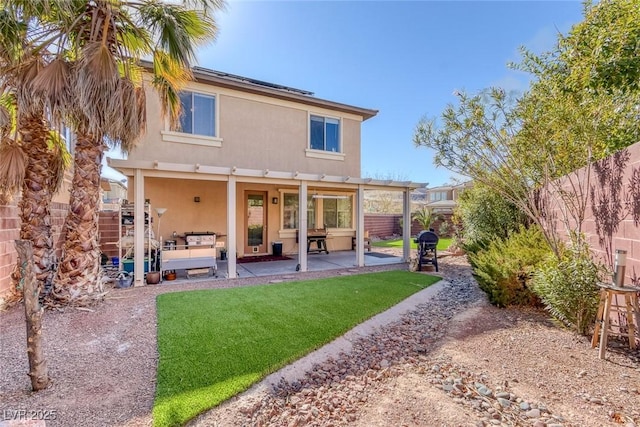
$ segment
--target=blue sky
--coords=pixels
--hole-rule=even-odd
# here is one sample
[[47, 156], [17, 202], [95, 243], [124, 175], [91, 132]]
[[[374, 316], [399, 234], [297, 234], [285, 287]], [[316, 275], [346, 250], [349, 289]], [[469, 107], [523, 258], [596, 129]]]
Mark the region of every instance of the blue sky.
[[521, 91], [527, 88], [528, 75], [508, 69], [507, 62], [520, 60], [518, 48], [524, 46], [538, 53], [554, 47], [558, 32], [566, 34], [572, 25], [582, 20], [582, 3], [578, 1], [240, 1], [230, 0], [226, 11], [217, 14], [219, 33], [217, 41], [201, 49], [196, 65], [314, 92], [316, 97], [378, 110], [380, 114], [362, 124], [362, 175], [367, 177], [400, 179], [428, 183], [430, 187], [446, 184], [455, 175], [444, 169], [436, 169], [432, 162], [433, 152], [424, 148], [415, 148], [412, 142], [413, 130], [422, 116], [437, 117], [449, 103], [455, 102], [454, 90], [473, 92], [492, 86]]

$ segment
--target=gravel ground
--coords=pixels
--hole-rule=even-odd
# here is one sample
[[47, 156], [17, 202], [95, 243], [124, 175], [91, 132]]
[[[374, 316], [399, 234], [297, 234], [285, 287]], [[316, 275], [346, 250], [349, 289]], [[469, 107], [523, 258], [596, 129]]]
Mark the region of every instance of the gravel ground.
[[[441, 272], [447, 281], [440, 292], [414, 310], [354, 341], [350, 352], [324, 358], [297, 379], [279, 382], [273, 387], [258, 386], [204, 414], [190, 424], [201, 426], [240, 426], [259, 425], [290, 426], [470, 426], [493, 425], [554, 426], [594, 426], [613, 425], [640, 426], [640, 353], [611, 342], [606, 361], [599, 360], [587, 337], [579, 337], [553, 323], [545, 314], [535, 310], [497, 309], [487, 304], [463, 258], [442, 258]], [[29, 392], [25, 344], [24, 314], [20, 306], [0, 314], [0, 419], [18, 418], [18, 413], [33, 417], [49, 417], [46, 426], [151, 426], [150, 412], [153, 401], [157, 358], [155, 334], [155, 295], [178, 290], [257, 285], [265, 282], [265, 277], [174, 285], [114, 290], [104, 304], [91, 311], [47, 312], [44, 319], [45, 351], [53, 385], [36, 395]], [[295, 279], [322, 277], [339, 273], [335, 271], [294, 275]], [[399, 266], [360, 269], [359, 271], [378, 271]]]

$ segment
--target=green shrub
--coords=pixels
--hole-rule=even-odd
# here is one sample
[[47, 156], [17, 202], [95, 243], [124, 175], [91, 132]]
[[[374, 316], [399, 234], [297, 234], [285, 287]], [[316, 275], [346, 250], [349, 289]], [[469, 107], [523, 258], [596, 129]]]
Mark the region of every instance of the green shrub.
[[526, 225], [527, 221], [525, 216], [512, 204], [494, 190], [480, 183], [475, 183], [473, 187], [464, 190], [459, 199], [455, 214], [461, 223], [462, 238], [460, 242], [465, 251], [475, 253], [486, 248], [495, 239], [505, 239], [513, 232], [517, 231], [521, 225]]
[[531, 279], [537, 265], [547, 258], [551, 252], [539, 229], [535, 226], [528, 229], [521, 226], [518, 232], [511, 233], [507, 239], [495, 239], [490, 242], [486, 249], [469, 254], [469, 261], [474, 269], [474, 273], [481, 289], [486, 292], [491, 303], [499, 306], [520, 305], [538, 305], [540, 301], [531, 288]]
[[604, 268], [593, 261], [588, 245], [580, 238], [574, 238], [569, 247], [562, 250], [560, 257], [551, 256], [544, 262], [540, 266], [534, 277], [533, 284], [534, 291], [540, 298], [552, 315], [566, 324], [573, 327], [579, 334], [588, 334], [591, 326], [595, 320], [599, 301], [598, 297], [599, 289], [597, 285], [601, 280], [604, 274]]

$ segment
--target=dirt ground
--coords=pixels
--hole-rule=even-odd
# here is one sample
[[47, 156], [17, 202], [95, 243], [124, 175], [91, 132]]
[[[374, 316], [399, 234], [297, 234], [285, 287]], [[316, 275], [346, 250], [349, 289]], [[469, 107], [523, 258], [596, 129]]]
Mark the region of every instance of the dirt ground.
[[[608, 348], [606, 360], [600, 360], [588, 337], [578, 336], [551, 321], [545, 313], [536, 310], [498, 309], [487, 304], [471, 278], [467, 264], [458, 260], [441, 262], [444, 278], [451, 284], [419, 313], [397, 318], [397, 324], [387, 331], [370, 336], [365, 346], [354, 346], [354, 353], [329, 359], [321, 380], [317, 376], [303, 388], [300, 384], [261, 395], [250, 392], [233, 399], [199, 418], [193, 424], [217, 426], [237, 425], [402, 426], [478, 426], [482, 425], [587, 426], [621, 425], [640, 426], [640, 352], [613, 341]], [[19, 425], [26, 418], [46, 418], [45, 426], [150, 426], [157, 364], [155, 296], [175, 290], [160, 286], [114, 290], [105, 303], [91, 311], [47, 312], [44, 318], [47, 360], [53, 383], [46, 391], [29, 393], [25, 340], [24, 314], [21, 306], [0, 314], [0, 417], [0, 427]], [[220, 287], [260, 285], [265, 279], [205, 282], [185, 285], [180, 290]], [[490, 397], [463, 395], [479, 388], [480, 383], [493, 391]], [[308, 278], [322, 276], [316, 272]]]

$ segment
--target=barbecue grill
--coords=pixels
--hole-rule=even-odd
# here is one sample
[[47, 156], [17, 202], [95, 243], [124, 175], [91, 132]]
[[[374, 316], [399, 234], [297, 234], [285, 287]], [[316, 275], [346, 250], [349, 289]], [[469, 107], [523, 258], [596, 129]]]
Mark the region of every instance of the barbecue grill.
[[417, 244], [418, 254], [418, 271], [422, 271], [422, 264], [429, 264], [434, 266], [436, 272], [438, 272], [437, 253], [437, 244], [440, 238], [432, 231], [427, 231], [425, 230], [420, 232], [415, 240]]

